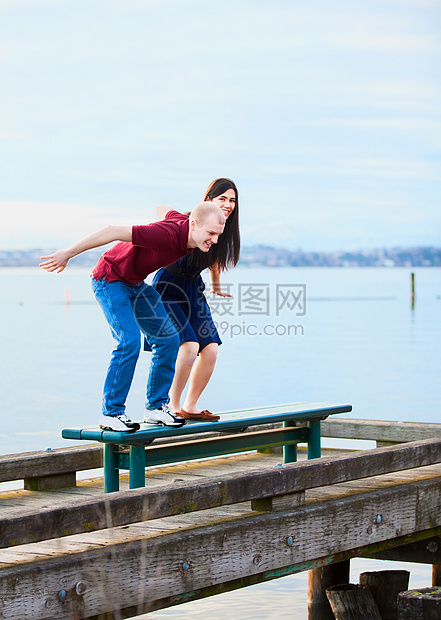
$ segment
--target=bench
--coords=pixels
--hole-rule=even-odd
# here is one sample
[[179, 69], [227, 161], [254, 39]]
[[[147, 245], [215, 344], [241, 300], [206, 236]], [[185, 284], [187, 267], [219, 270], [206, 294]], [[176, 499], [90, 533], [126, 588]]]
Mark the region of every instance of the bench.
[[[129, 485], [131, 489], [145, 486], [145, 468], [150, 466], [232, 454], [240, 452], [283, 446], [284, 463], [295, 462], [297, 458], [297, 443], [308, 443], [308, 459], [321, 457], [321, 442], [320, 421], [331, 415], [350, 412], [353, 406], [319, 403], [296, 403], [269, 407], [249, 409], [222, 413], [219, 422], [207, 422], [187, 421], [187, 425], [177, 428], [145, 424], [141, 425], [141, 429], [133, 433], [108, 431], [95, 427], [62, 430], [62, 438], [76, 440], [97, 441], [104, 444], [104, 489], [105, 493], [119, 491], [119, 470], [129, 470]], [[184, 441], [158, 446], [151, 446], [154, 440], [165, 437], [178, 437]], [[282, 423], [282, 427], [260, 430], [264, 425]], [[202, 434], [212, 433], [216, 431], [216, 437], [198, 438]], [[249, 429], [253, 432], [242, 432]]]

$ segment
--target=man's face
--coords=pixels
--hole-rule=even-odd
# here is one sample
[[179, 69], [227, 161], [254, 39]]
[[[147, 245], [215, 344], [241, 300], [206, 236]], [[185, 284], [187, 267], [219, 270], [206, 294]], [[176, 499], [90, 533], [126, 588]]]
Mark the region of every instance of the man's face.
[[191, 221], [192, 241], [192, 247], [197, 247], [204, 252], [208, 252], [211, 246], [217, 243], [219, 236], [224, 231], [224, 224], [220, 224], [217, 217], [213, 214], [208, 216], [204, 223], [200, 225], [195, 221]]

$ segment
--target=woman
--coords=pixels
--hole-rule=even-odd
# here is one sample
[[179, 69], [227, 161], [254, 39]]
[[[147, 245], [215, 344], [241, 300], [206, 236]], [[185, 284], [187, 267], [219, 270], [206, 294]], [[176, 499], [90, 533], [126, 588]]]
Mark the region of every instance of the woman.
[[[219, 420], [219, 416], [198, 408], [197, 402], [210, 379], [216, 363], [218, 348], [221, 343], [219, 335], [213, 321], [210, 310], [203, 293], [204, 285], [201, 275], [202, 270], [209, 268], [212, 293], [222, 297], [231, 297], [221, 289], [219, 273], [238, 263], [240, 250], [240, 237], [238, 221], [238, 191], [234, 182], [226, 178], [219, 178], [211, 183], [204, 196], [204, 201], [210, 201], [218, 205], [224, 213], [226, 220], [225, 228], [217, 243], [206, 253], [196, 249], [192, 254], [157, 272], [152, 283], [154, 287], [160, 294], [165, 307], [180, 336], [180, 346], [176, 364], [174, 379], [170, 391], [169, 409], [187, 420], [212, 421]], [[188, 381], [189, 386], [187, 395], [181, 409], [181, 396]]]

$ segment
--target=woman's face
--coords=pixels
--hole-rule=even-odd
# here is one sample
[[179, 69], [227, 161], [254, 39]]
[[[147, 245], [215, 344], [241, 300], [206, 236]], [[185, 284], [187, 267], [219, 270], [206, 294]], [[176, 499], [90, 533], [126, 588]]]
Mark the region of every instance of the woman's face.
[[220, 207], [226, 219], [227, 219], [234, 209], [236, 205], [236, 195], [235, 190], [231, 188], [227, 190], [220, 195], [210, 200]]

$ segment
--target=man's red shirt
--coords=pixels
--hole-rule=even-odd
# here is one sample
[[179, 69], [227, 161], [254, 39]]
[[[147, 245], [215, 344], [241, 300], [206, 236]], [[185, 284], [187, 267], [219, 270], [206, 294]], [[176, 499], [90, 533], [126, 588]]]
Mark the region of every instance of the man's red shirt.
[[193, 249], [187, 249], [189, 226], [189, 217], [171, 209], [166, 215], [164, 220], [146, 225], [132, 226], [132, 242], [119, 242], [101, 256], [92, 273], [93, 278], [97, 280], [104, 278], [107, 282], [122, 281], [133, 286], [141, 282], [151, 273], [162, 267], [169, 265], [193, 251]]

